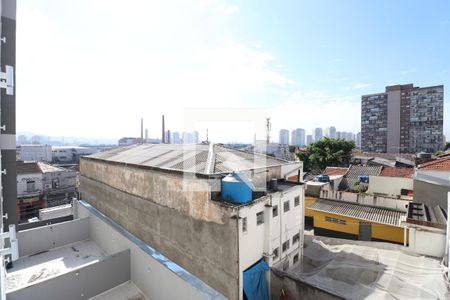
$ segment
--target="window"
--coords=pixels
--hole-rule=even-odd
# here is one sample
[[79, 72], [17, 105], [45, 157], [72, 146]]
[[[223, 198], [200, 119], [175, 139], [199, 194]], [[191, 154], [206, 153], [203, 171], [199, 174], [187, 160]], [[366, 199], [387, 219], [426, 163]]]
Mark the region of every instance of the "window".
[[242, 220], [242, 230], [243, 232], [247, 232], [247, 217], [244, 217]]
[[263, 224], [264, 222], [264, 212], [260, 212], [256, 214], [257, 224], [258, 225]]
[[285, 202], [284, 203], [284, 212], [286, 212], [290, 210], [290, 205], [289, 200]]
[[284, 252], [288, 250], [290, 245], [289, 244], [289, 240], [285, 241], [282, 245], [282, 252]]
[[273, 214], [273, 217], [277, 217], [278, 215], [278, 205], [274, 205], [276, 206], [273, 206], [272, 210]]
[[297, 195], [294, 199], [294, 205], [295, 207], [299, 205], [300, 203], [300, 197], [298, 196]]
[[27, 192], [33, 192], [37, 189], [35, 187], [35, 182], [33, 179], [32, 181], [30, 180], [26, 182], [27, 186]]
[[294, 235], [292, 239], [292, 244], [294, 244], [298, 242], [299, 242], [299, 233], [298, 233]]
[[294, 265], [297, 261], [298, 263], [299, 256], [297, 253], [296, 255], [294, 255], [293, 259], [293, 263]]
[[278, 247], [274, 249], [273, 250], [273, 260], [277, 259], [279, 255], [279, 249]]

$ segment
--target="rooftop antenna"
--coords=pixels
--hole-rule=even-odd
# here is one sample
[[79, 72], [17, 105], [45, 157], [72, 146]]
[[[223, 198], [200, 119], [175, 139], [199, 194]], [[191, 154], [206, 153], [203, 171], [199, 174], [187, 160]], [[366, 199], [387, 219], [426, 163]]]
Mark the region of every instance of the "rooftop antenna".
[[266, 144], [269, 144], [270, 142], [270, 133], [271, 127], [270, 118], [266, 118]]

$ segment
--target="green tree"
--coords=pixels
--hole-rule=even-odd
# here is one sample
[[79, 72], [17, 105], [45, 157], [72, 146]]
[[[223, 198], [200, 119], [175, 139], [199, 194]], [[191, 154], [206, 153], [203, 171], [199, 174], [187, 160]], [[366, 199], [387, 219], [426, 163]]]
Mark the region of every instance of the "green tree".
[[303, 161], [305, 171], [309, 172], [318, 173], [322, 172], [327, 166], [340, 166], [348, 164], [350, 159], [352, 150], [355, 148], [355, 141], [347, 141], [343, 139], [336, 139], [324, 138], [309, 145], [306, 150], [298, 153], [297, 155], [300, 160]]
[[447, 142], [444, 148], [444, 151], [449, 150], [450, 150], [450, 142]]

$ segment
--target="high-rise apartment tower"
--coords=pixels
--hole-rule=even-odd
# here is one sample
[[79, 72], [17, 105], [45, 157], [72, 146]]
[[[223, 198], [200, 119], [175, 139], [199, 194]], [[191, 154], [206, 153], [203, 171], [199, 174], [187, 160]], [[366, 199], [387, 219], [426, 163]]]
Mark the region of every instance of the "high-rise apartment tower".
[[434, 153], [442, 149], [443, 143], [443, 101], [444, 89], [443, 85], [426, 87], [422, 88], [413, 86], [413, 84], [387, 86], [385, 92], [381, 93], [362, 96], [361, 115], [361, 143], [362, 151], [375, 152], [408, 153], [425, 152]]

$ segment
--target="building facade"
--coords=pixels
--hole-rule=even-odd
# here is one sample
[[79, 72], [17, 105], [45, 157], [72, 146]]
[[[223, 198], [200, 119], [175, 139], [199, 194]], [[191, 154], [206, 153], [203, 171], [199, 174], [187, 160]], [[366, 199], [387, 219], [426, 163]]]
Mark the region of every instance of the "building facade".
[[291, 145], [299, 146], [301, 147], [305, 146], [305, 130], [301, 128], [296, 128], [298, 129], [293, 130], [291, 134], [292, 139], [291, 140]]
[[48, 145], [19, 145], [18, 147], [17, 145], [17, 150], [18, 158], [23, 161], [38, 161], [51, 162], [52, 160], [52, 146]]
[[279, 133], [279, 142], [280, 144], [289, 145], [289, 131], [286, 129], [281, 129]]
[[361, 143], [362, 151], [375, 152], [412, 153], [423, 152], [434, 153], [442, 149], [443, 145], [443, 104], [444, 89], [443, 85], [420, 88], [412, 84], [387, 86], [384, 93], [366, 95], [362, 96], [361, 115]]
[[[82, 158], [80, 166], [80, 179], [81, 197], [167, 257], [198, 277], [230, 299], [243, 299], [244, 272], [263, 259], [269, 266], [277, 262], [291, 265], [299, 263], [302, 254], [303, 240], [303, 221], [304, 189], [302, 184], [289, 182], [283, 179], [293, 174], [301, 173], [302, 162], [287, 162], [263, 155], [250, 153], [214, 145], [160, 145], [127, 147], [115, 154], [108, 151]], [[224, 176], [239, 169], [252, 183], [253, 196], [250, 202], [238, 204], [223, 200], [222, 187]]]
[[313, 134], [314, 132], [314, 141], [319, 141], [321, 138], [322, 140], [323, 134], [322, 128], [315, 128]]

